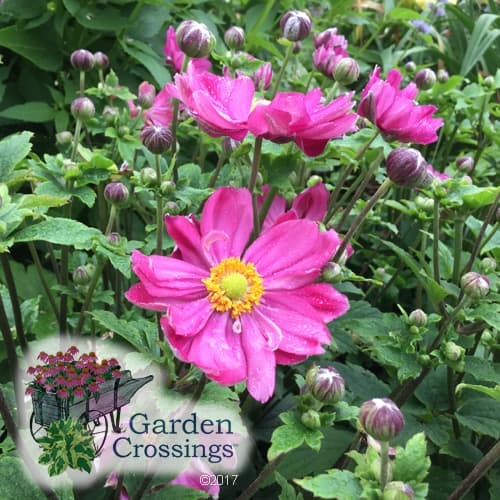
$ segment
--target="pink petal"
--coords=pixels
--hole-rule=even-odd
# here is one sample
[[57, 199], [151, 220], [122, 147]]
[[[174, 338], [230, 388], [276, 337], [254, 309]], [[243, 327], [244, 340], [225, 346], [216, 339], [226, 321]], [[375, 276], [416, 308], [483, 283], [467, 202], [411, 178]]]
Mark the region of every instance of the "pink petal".
[[251, 233], [253, 229], [253, 215], [251, 195], [247, 189], [241, 188], [223, 187], [218, 189], [209, 197], [204, 206], [200, 224], [202, 236], [208, 235], [213, 230], [224, 232], [227, 236], [226, 240], [219, 239], [212, 244], [209, 250], [212, 262], [218, 262], [230, 256], [240, 256], [248, 242]]
[[143, 308], [157, 311], [162, 312], [166, 311], [169, 305], [169, 301], [150, 295], [142, 283], [136, 283], [125, 293], [125, 297], [131, 302], [136, 305]]
[[200, 332], [206, 325], [210, 317], [214, 311], [208, 299], [205, 296], [204, 298], [186, 303], [173, 305], [169, 308], [168, 315], [169, 320], [172, 325], [175, 325], [175, 331], [176, 335], [185, 336], [193, 336]]
[[253, 242], [244, 255], [244, 261], [254, 263], [258, 271], [264, 279], [264, 286], [266, 290], [291, 289], [309, 284], [318, 277], [321, 269], [330, 259], [338, 245], [338, 236], [333, 231], [320, 232], [317, 223], [308, 220], [300, 219], [287, 221], [275, 225]]
[[296, 212], [299, 218], [305, 218], [318, 221], [322, 220], [326, 213], [329, 196], [329, 192], [323, 183], [320, 182], [304, 191], [297, 196], [292, 203], [292, 207]]

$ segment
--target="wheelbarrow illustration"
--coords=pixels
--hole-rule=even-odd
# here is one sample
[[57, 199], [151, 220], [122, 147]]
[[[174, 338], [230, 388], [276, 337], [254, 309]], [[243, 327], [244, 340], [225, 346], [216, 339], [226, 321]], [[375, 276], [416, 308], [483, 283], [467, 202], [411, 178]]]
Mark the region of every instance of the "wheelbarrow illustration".
[[109, 427], [116, 433], [120, 433], [120, 422], [121, 408], [129, 403], [138, 390], [153, 379], [153, 375], [140, 378], [132, 378], [130, 370], [120, 371], [120, 377], [115, 379], [106, 381], [101, 384], [99, 391], [95, 394], [76, 398], [71, 402], [67, 399], [62, 399], [53, 392], [45, 392], [36, 390], [31, 394], [33, 407], [33, 411], [30, 418], [30, 431], [34, 440], [38, 442], [46, 433], [46, 429], [52, 422], [70, 417], [77, 419], [92, 435], [96, 456], [100, 453], [106, 440]]

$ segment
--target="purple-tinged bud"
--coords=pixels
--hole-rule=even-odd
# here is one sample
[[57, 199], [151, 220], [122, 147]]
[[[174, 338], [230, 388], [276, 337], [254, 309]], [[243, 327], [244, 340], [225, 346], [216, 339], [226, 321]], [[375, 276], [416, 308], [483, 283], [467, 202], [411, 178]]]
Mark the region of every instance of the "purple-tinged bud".
[[349, 85], [359, 79], [360, 69], [359, 65], [355, 59], [348, 57], [344, 57], [338, 61], [338, 62], [334, 67], [332, 75], [335, 81], [336, 81], [341, 85]]
[[138, 91], [137, 104], [144, 109], [148, 109], [152, 106], [156, 96], [156, 91], [153, 85], [146, 81], [143, 81], [138, 87]]
[[337, 283], [342, 280], [343, 274], [341, 265], [336, 262], [328, 262], [323, 268], [321, 274], [321, 278], [325, 281], [331, 283]]
[[405, 65], [405, 69], [410, 73], [414, 73], [416, 70], [416, 64], [412, 61], [408, 61]]
[[70, 62], [74, 68], [80, 71], [85, 71], [85, 72], [89, 71], [94, 68], [95, 63], [95, 59], [93, 54], [89, 51], [85, 49], [80, 49], [73, 52], [70, 57]]
[[158, 181], [157, 177], [157, 173], [156, 170], [150, 167], [145, 167], [140, 170], [140, 175], [139, 173], [141, 183], [145, 185], [146, 186], [152, 186], [156, 185]]
[[415, 83], [420, 90], [426, 90], [432, 88], [436, 82], [436, 74], [432, 69], [428, 68], [420, 69], [416, 74], [414, 79]]
[[314, 37], [314, 47], [318, 48], [321, 46], [327, 46], [332, 49], [341, 49], [345, 51], [347, 49], [348, 43], [347, 39], [342, 35], [338, 34], [336, 26], [332, 28], [329, 28], [323, 31]]
[[403, 414], [396, 404], [391, 400], [387, 398], [375, 398], [363, 403], [361, 407], [359, 416], [361, 424], [366, 432], [376, 440], [387, 442], [399, 435], [403, 428], [405, 422]]
[[154, 154], [161, 154], [170, 148], [173, 140], [172, 132], [170, 128], [159, 125], [145, 125], [141, 131], [140, 137], [145, 147]]
[[107, 105], [103, 107], [102, 116], [106, 124], [110, 125], [114, 124], [115, 121], [118, 114], [116, 108], [112, 106]]
[[85, 97], [81, 97], [74, 99], [71, 105], [71, 113], [74, 118], [85, 122], [91, 119], [95, 114], [95, 107], [93, 103], [89, 98]]
[[109, 65], [109, 59], [107, 55], [100, 51], [93, 53], [96, 67], [101, 70], [106, 69]]
[[383, 500], [413, 500], [415, 497], [413, 489], [410, 485], [401, 481], [393, 481], [386, 484], [383, 494]]
[[412, 311], [408, 317], [408, 324], [411, 326], [423, 327], [427, 325], [428, 319], [427, 314], [421, 309], [417, 309]]
[[176, 31], [176, 40], [179, 47], [183, 53], [190, 57], [199, 58], [204, 57], [209, 55], [215, 46], [216, 41], [215, 37], [205, 24], [197, 22], [193, 20], [186, 20], [179, 25]]
[[56, 142], [62, 145], [70, 144], [73, 140], [73, 134], [69, 131], [62, 131], [56, 134]]
[[446, 83], [449, 79], [449, 72], [442, 68], [438, 70], [437, 75], [437, 80], [441, 83]]
[[283, 35], [287, 40], [295, 42], [305, 39], [310, 34], [312, 22], [309, 16], [306, 12], [297, 10], [292, 10], [285, 13], [280, 20], [280, 27]]
[[293, 46], [293, 51], [292, 49], [293, 54], [297, 54], [301, 52], [302, 48], [302, 45], [300, 41], [296, 41]]
[[72, 277], [75, 284], [80, 286], [84, 286], [89, 284], [91, 280], [91, 276], [86, 266], [81, 265], [76, 268], [73, 272]]
[[128, 187], [127, 189], [126, 185], [120, 182], [113, 182], [106, 185], [104, 191], [104, 196], [107, 201], [114, 205], [118, 206], [124, 204], [128, 200], [129, 194]]
[[222, 140], [222, 148], [226, 154], [230, 154], [238, 148], [241, 143], [238, 141], [227, 136], [225, 136]]
[[310, 429], [315, 430], [320, 429], [322, 427], [320, 414], [315, 410], [309, 409], [301, 415], [301, 421], [303, 425]]
[[474, 168], [475, 164], [474, 159], [470, 156], [465, 155], [467, 156], [463, 156], [456, 159], [455, 164], [458, 170], [468, 173], [470, 173]]
[[338, 371], [334, 368], [329, 366], [325, 368], [314, 366], [307, 371], [305, 382], [306, 389], [313, 395], [316, 400], [326, 404], [335, 404], [343, 398], [345, 391], [345, 384], [344, 380]]
[[494, 273], [497, 267], [497, 263], [496, 259], [490, 257], [486, 257], [482, 259], [480, 263], [481, 269], [485, 274], [489, 274]]
[[121, 243], [121, 236], [119, 233], [115, 232], [110, 232], [106, 237], [109, 244], [110, 242], [110, 245], [118, 247]]
[[427, 163], [419, 151], [412, 148], [398, 148], [391, 151], [386, 160], [387, 174], [391, 181], [400, 186], [407, 187], [423, 187], [428, 186], [432, 182], [433, 178], [427, 167]]
[[174, 181], [168, 180], [164, 180], [166, 181], [161, 182], [160, 187], [162, 194], [168, 196], [168, 195], [172, 195], [175, 191], [176, 189], [176, 185]]
[[465, 349], [452, 341], [449, 341], [444, 344], [443, 348], [443, 352], [446, 359], [453, 362], [457, 361], [461, 359], [465, 353]]
[[165, 204], [165, 212], [170, 215], [175, 215], [179, 213], [180, 211], [180, 209], [177, 203], [173, 201], [167, 201]]
[[123, 161], [120, 166], [119, 169], [119, 173], [122, 175], [129, 176], [133, 175], [134, 172], [132, 167], [131, 167], [127, 161]]
[[492, 89], [495, 89], [495, 79], [492, 75], [488, 75], [484, 80], [484, 84]]
[[489, 280], [487, 277], [476, 272], [471, 271], [463, 275], [460, 282], [463, 291], [465, 295], [473, 299], [478, 299], [486, 296], [489, 291]]
[[228, 47], [232, 50], [241, 50], [245, 43], [245, 33], [243, 28], [237, 26], [233, 26], [228, 28], [224, 34], [224, 41]]
[[255, 71], [251, 77], [254, 83], [256, 90], [264, 91], [269, 89], [272, 81], [273, 75], [272, 67], [271, 63], [268, 62], [263, 64]]

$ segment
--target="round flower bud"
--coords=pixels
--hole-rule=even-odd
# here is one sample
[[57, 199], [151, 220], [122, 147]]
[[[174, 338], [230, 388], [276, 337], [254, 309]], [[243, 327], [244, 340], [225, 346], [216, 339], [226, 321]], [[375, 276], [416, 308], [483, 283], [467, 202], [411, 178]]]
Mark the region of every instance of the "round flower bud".
[[321, 275], [322, 279], [330, 283], [335, 283], [340, 282], [343, 276], [342, 269], [341, 265], [336, 262], [329, 262], [323, 267]]
[[86, 266], [80, 265], [82, 266], [79, 266], [74, 270], [72, 275], [73, 281], [76, 285], [84, 286], [90, 283], [91, 279], [91, 274], [90, 276], [89, 271]]
[[97, 52], [93, 54], [95, 62], [96, 67], [99, 69], [106, 69], [109, 65], [109, 59], [107, 55], [100, 51]]
[[267, 62], [262, 65], [256, 70], [254, 72], [251, 76], [251, 78], [254, 83], [256, 90], [268, 90], [271, 84], [273, 75], [272, 67], [271, 63]]
[[416, 65], [413, 61], [409, 61], [405, 64], [405, 68], [408, 72], [412, 73], [416, 71]]
[[416, 74], [414, 79], [415, 83], [420, 90], [426, 90], [431, 88], [436, 82], [436, 74], [432, 69], [428, 68], [420, 69]]
[[443, 353], [447, 360], [452, 361], [457, 361], [461, 359], [465, 353], [465, 349], [458, 345], [453, 341], [449, 341], [444, 344], [443, 349]]
[[375, 398], [363, 403], [361, 407], [359, 416], [361, 424], [366, 432], [375, 439], [379, 441], [389, 441], [399, 435], [403, 428], [405, 422], [403, 414], [396, 404], [391, 400], [387, 398]]
[[308, 370], [306, 377], [306, 389], [313, 395], [316, 400], [326, 404], [335, 404], [343, 398], [345, 391], [345, 383], [343, 378], [335, 368], [329, 366], [325, 368], [314, 366]]
[[228, 47], [232, 50], [240, 50], [244, 46], [245, 40], [245, 34], [244, 30], [240, 27], [236, 26], [231, 26], [224, 34], [224, 41]]
[[419, 309], [415, 309], [417, 310], [412, 311], [409, 316], [408, 319], [408, 325], [420, 327], [426, 326], [428, 319], [426, 314], [423, 310]]
[[104, 196], [107, 201], [115, 205], [120, 205], [124, 203], [128, 200], [129, 194], [128, 187], [127, 189], [126, 185], [120, 182], [111, 182], [105, 186], [104, 192]]
[[307, 180], [307, 187], [312, 187], [319, 183], [323, 181], [322, 177], [318, 175], [311, 175]]
[[393, 481], [386, 484], [383, 494], [383, 500], [414, 500], [414, 491], [410, 485], [401, 481]]
[[73, 52], [70, 57], [70, 61], [73, 67], [78, 70], [83, 71], [90, 71], [94, 67], [95, 63], [95, 59], [93, 54], [89, 51], [85, 49], [80, 49]]
[[423, 210], [426, 211], [433, 211], [434, 201], [432, 198], [424, 196], [418, 196], [416, 197], [415, 198], [415, 203], [418, 208]]
[[186, 20], [179, 25], [176, 31], [176, 40], [179, 47], [187, 56], [197, 58], [208, 56], [214, 48], [216, 41], [215, 37], [205, 24], [197, 22], [193, 20]]
[[56, 134], [56, 142], [62, 145], [70, 144], [73, 140], [73, 134], [69, 131], [62, 131]]
[[446, 83], [449, 79], [449, 74], [446, 70], [441, 68], [441, 69], [438, 70], [437, 75], [437, 80], [441, 83]]
[[170, 195], [174, 193], [176, 188], [176, 183], [170, 180], [166, 180], [161, 183], [160, 188], [161, 191], [163, 195]]
[[391, 151], [386, 160], [387, 173], [392, 182], [400, 186], [407, 187], [424, 187], [429, 185], [432, 181], [433, 177], [427, 167], [427, 163], [419, 151], [412, 148], [398, 148]]
[[138, 91], [137, 104], [144, 109], [148, 109], [152, 106], [156, 96], [156, 91], [153, 85], [146, 81], [144, 81], [138, 86]]
[[460, 282], [463, 291], [465, 295], [473, 299], [477, 299], [485, 296], [489, 291], [489, 280], [487, 277], [480, 274], [476, 272], [471, 271], [463, 275]]
[[115, 232], [111, 232], [106, 236], [108, 243], [109, 243], [113, 246], [120, 246], [121, 241], [121, 237], [119, 233]]
[[161, 154], [170, 148], [173, 138], [170, 128], [159, 125], [145, 125], [141, 131], [140, 137], [145, 147], [154, 154]]
[[177, 203], [173, 201], [167, 201], [165, 204], [165, 212], [170, 215], [174, 215], [179, 213], [180, 211], [180, 209]]
[[102, 116], [107, 125], [113, 125], [118, 115], [116, 108], [112, 106], [107, 105], [103, 107]]
[[360, 68], [359, 65], [355, 59], [348, 57], [344, 57], [335, 65], [333, 71], [332, 75], [335, 81], [342, 85], [348, 85], [358, 80], [360, 72]]
[[475, 165], [474, 160], [471, 156], [463, 156], [458, 158], [457, 158], [455, 162], [456, 167], [461, 171], [468, 173], [469, 173], [473, 170]]
[[316, 430], [321, 428], [321, 419], [319, 414], [316, 410], [310, 409], [301, 415], [301, 421], [308, 429]]
[[157, 175], [156, 170], [150, 167], [145, 167], [140, 170], [140, 182], [146, 186], [153, 186], [157, 184]]
[[229, 155], [230, 154], [238, 148], [241, 143], [238, 141], [227, 136], [225, 136], [222, 140], [221, 144], [224, 152]]
[[93, 103], [89, 98], [85, 97], [81, 97], [74, 99], [71, 105], [71, 112], [74, 118], [85, 122], [91, 119], [95, 114], [95, 107]]
[[495, 271], [497, 267], [497, 263], [496, 259], [490, 257], [486, 257], [481, 261], [480, 265], [482, 270], [485, 274], [489, 274], [494, 272]]
[[280, 20], [280, 27], [283, 35], [287, 40], [295, 42], [305, 39], [310, 34], [312, 22], [309, 16], [305, 11], [293, 10], [285, 13]]

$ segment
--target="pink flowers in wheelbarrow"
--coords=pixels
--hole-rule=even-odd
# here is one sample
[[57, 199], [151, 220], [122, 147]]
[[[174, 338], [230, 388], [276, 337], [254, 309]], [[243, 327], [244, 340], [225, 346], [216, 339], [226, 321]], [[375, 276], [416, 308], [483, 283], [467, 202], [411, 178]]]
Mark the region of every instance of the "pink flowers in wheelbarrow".
[[348, 299], [328, 284], [316, 282], [322, 269], [335, 253], [341, 242], [335, 231], [321, 231], [316, 221], [293, 217], [273, 225], [251, 242], [253, 219], [251, 194], [247, 189], [224, 187], [214, 192], [205, 203], [200, 221], [191, 216], [165, 216], [167, 231], [176, 244], [175, 252], [168, 257], [154, 255], [146, 256], [136, 250], [132, 256], [132, 267], [140, 280], [125, 295], [135, 305], [165, 313], [161, 320], [163, 330], [176, 356], [183, 361], [195, 364], [212, 379], [224, 385], [232, 385], [246, 380], [249, 393], [263, 403], [274, 394], [276, 365], [301, 362], [309, 356], [324, 352], [323, 345], [330, 343], [330, 334], [325, 324], [346, 312], [348, 308]]

